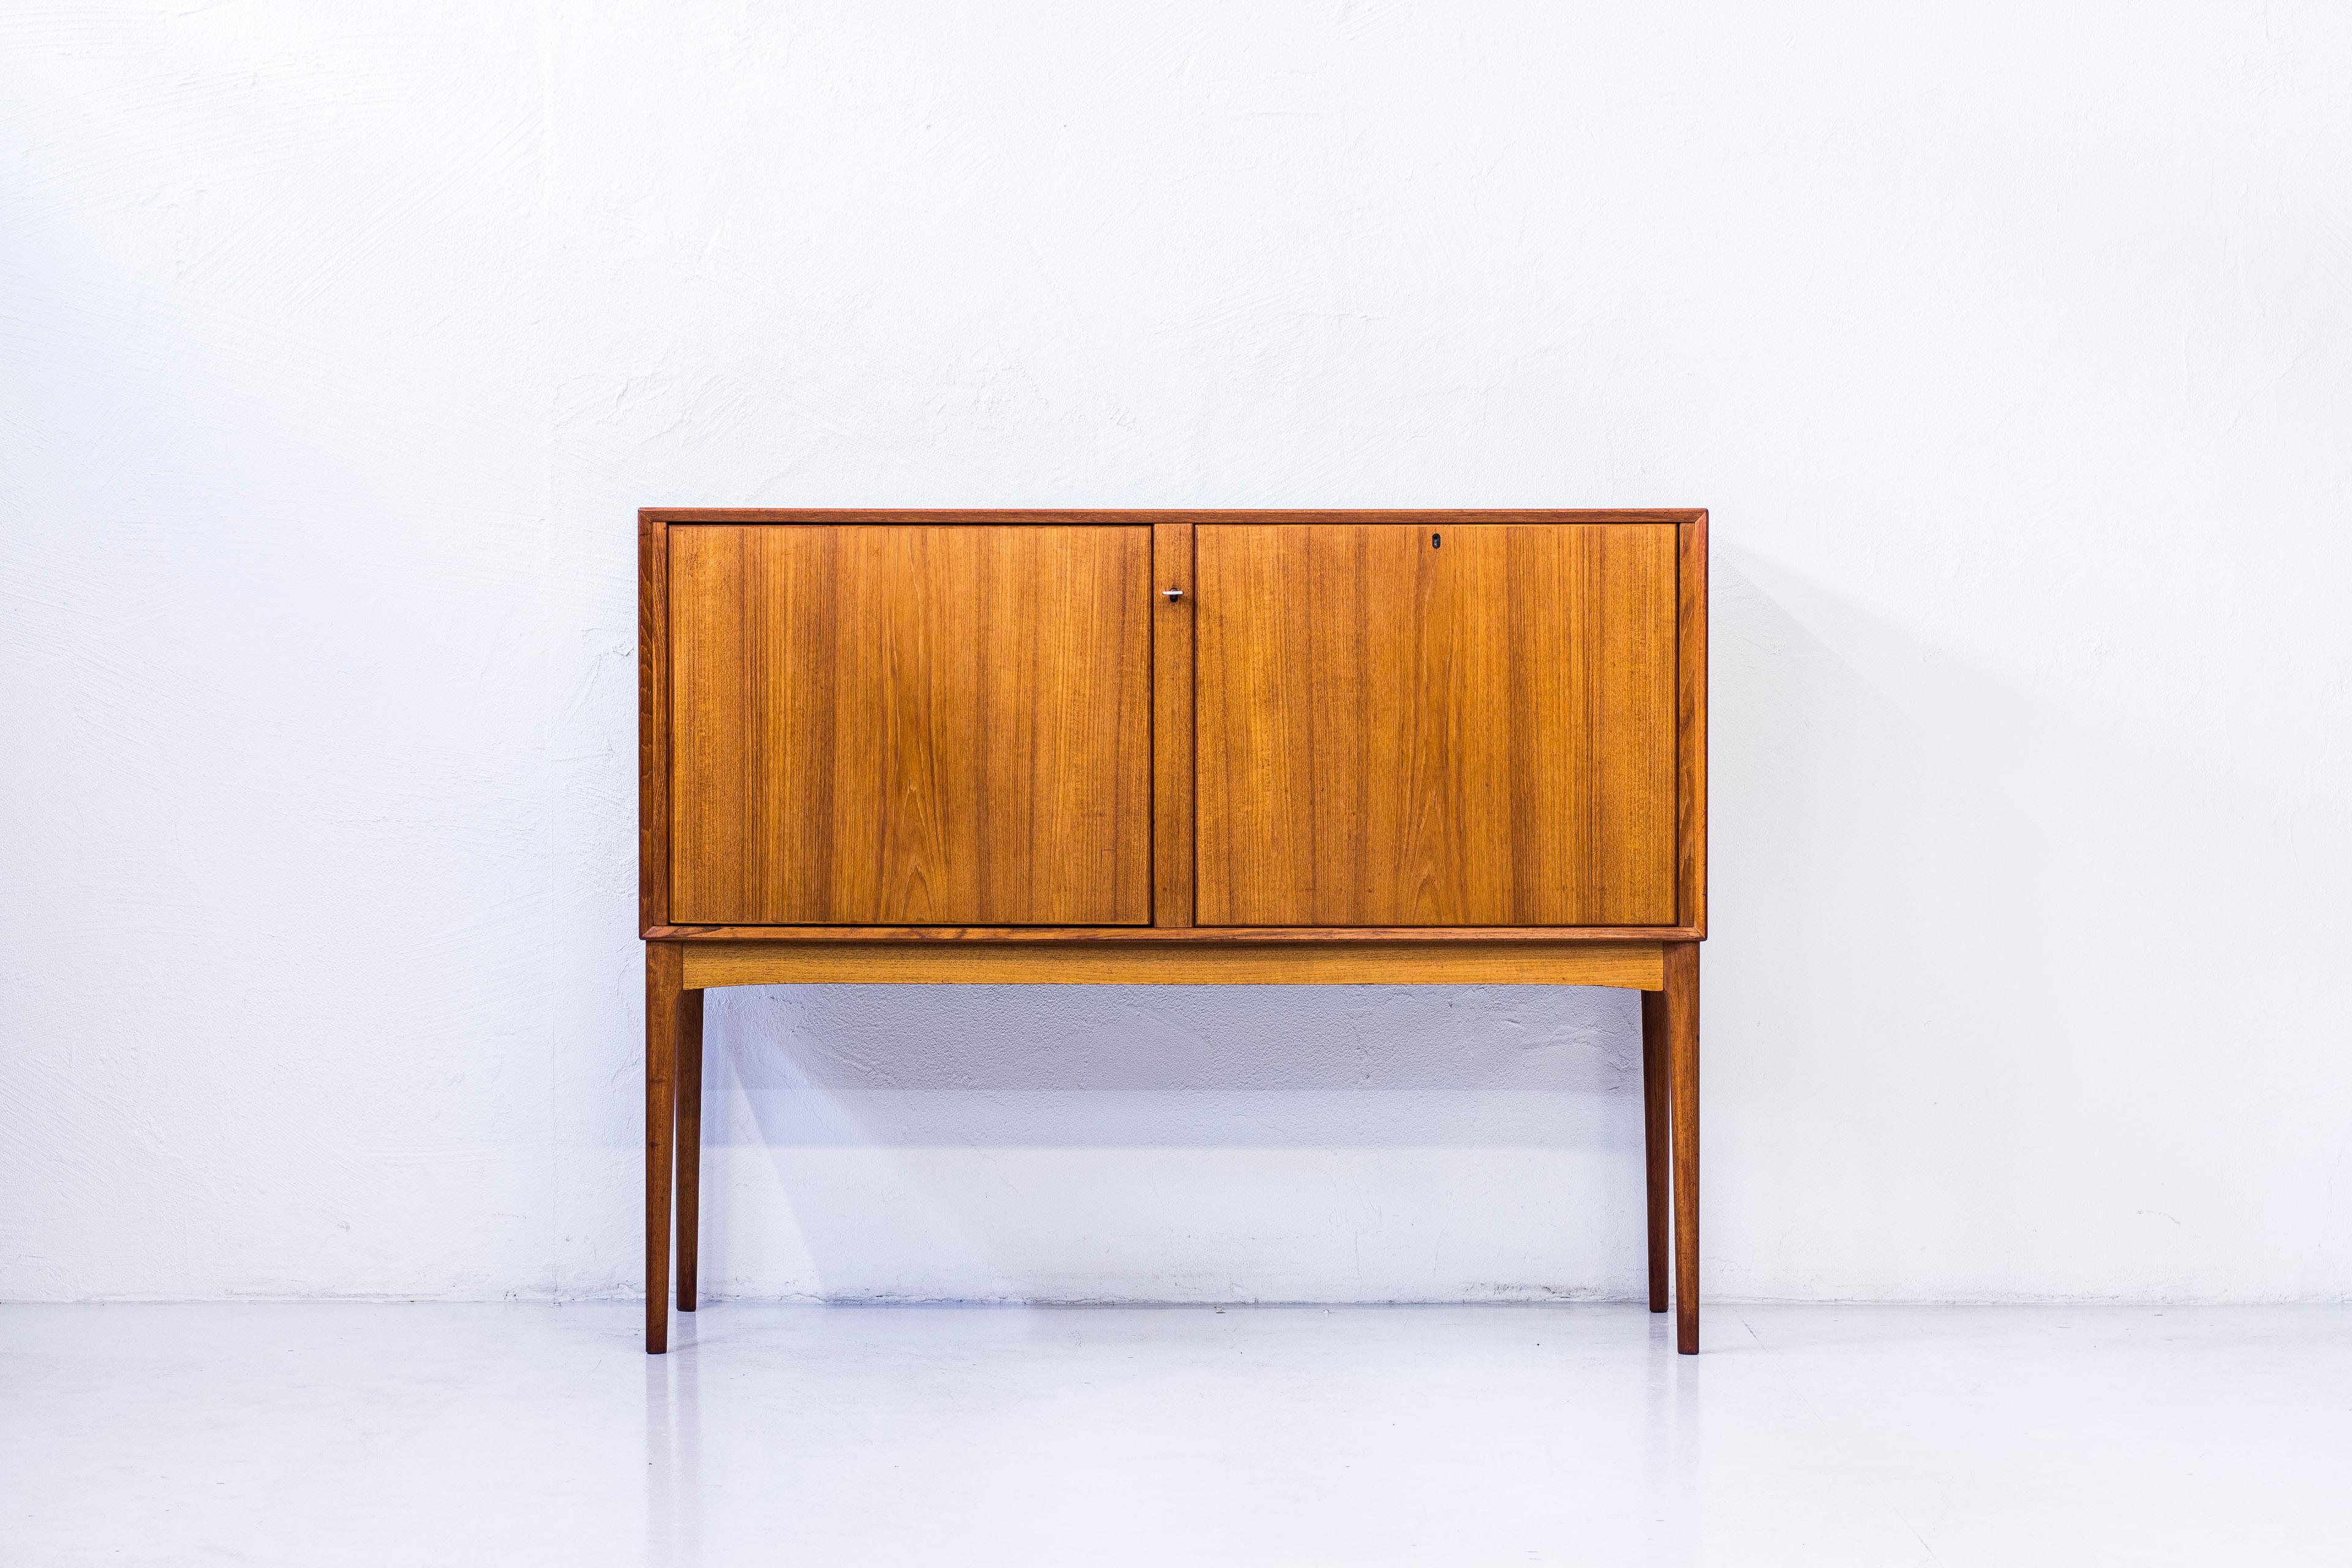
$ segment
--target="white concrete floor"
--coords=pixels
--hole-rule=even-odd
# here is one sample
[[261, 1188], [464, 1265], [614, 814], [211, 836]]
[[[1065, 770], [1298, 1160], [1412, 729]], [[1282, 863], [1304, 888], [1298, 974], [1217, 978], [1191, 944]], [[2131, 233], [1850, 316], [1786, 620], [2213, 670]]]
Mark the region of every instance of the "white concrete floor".
[[1070, 1310], [772, 1307], [722, 1303], [679, 1321], [674, 1354], [644, 1358], [633, 1306], [265, 1305], [0, 1308], [0, 1564], [252, 1564], [1285, 1563], [2161, 1564], [2352, 1563], [2352, 1309], [1710, 1308], [1708, 1354], [1676, 1358], [1663, 1318], [1616, 1307]]

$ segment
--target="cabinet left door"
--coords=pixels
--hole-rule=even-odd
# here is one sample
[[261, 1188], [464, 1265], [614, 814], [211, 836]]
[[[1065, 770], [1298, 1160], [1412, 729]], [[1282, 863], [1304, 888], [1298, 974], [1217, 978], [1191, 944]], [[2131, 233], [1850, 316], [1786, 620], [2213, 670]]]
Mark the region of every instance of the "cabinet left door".
[[681, 924], [1147, 924], [1151, 908], [1150, 529], [1147, 526], [779, 524], [676, 524], [669, 530], [668, 627], [671, 659], [671, 921]]

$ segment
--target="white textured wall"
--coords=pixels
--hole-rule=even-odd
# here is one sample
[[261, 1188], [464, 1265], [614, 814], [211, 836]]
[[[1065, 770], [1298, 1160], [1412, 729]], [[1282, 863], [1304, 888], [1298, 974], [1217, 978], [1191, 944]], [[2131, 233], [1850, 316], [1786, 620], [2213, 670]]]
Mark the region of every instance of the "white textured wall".
[[[2352, 1033], [2345, 1019], [2352, 719], [2352, 24], [2340, 5], [14, 5], [0, 18], [0, 1298], [628, 1292], [638, 1251], [633, 509], [640, 504], [1709, 505], [1715, 520], [1714, 929], [1706, 957], [1706, 1265], [1719, 1294], [1762, 1297], [2340, 1299], [2352, 1291]], [[711, 1005], [711, 1272], [721, 1291], [766, 1295], [1353, 1300], [1630, 1295], [1639, 1280], [1638, 1079], [1631, 999], [1592, 991], [736, 992]]]

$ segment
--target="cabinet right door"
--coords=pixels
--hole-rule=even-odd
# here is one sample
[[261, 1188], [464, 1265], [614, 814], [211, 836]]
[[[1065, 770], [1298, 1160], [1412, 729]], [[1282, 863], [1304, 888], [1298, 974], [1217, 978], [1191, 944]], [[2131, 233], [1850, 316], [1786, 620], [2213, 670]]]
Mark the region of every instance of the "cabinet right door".
[[1196, 530], [1196, 916], [1202, 926], [1673, 925], [1675, 918], [1676, 529], [1666, 523], [1471, 524], [1432, 522], [1210, 524]]

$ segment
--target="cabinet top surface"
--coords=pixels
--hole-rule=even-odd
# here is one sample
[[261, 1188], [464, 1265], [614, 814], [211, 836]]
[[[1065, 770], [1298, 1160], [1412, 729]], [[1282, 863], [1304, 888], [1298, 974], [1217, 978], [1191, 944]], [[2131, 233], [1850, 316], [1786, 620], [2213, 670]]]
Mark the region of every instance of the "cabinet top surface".
[[1654, 524], [1693, 523], [1706, 518], [1706, 509], [1542, 510], [1410, 508], [1370, 510], [1317, 509], [985, 509], [980, 510], [810, 509], [649, 507], [639, 510], [642, 521], [664, 523], [774, 523], [981, 525], [1051, 525], [1174, 522], [1235, 524], [1358, 523], [1435, 519], [1457, 524], [1602, 523]]

